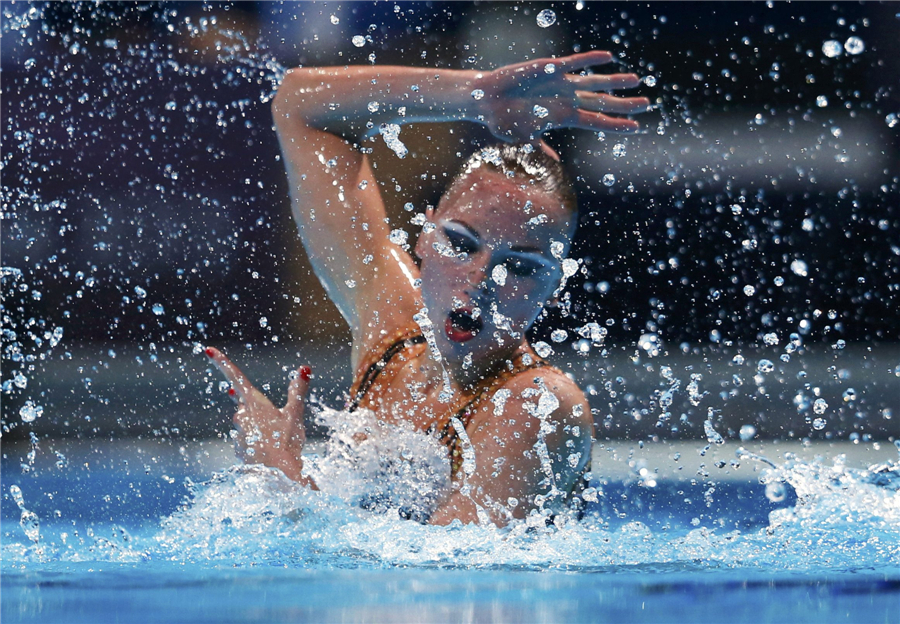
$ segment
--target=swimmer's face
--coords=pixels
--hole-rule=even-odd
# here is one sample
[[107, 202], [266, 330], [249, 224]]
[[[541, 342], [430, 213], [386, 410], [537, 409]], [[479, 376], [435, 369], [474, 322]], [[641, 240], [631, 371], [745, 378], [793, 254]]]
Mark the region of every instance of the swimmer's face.
[[422, 294], [435, 328], [435, 335], [442, 354], [452, 363], [460, 365], [469, 354], [476, 364], [499, 356], [516, 348], [548, 299], [558, 286], [562, 275], [560, 259], [567, 255], [576, 217], [562, 203], [560, 199], [519, 178], [508, 178], [498, 172], [483, 167], [472, 172], [442, 198], [438, 211], [428, 217], [436, 226], [434, 230], [420, 236], [416, 249], [421, 261]]

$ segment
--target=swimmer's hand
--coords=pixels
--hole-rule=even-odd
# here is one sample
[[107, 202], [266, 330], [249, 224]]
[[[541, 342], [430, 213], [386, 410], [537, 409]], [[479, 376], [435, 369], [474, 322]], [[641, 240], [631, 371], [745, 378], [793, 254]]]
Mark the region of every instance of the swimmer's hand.
[[308, 477], [302, 475], [302, 452], [306, 439], [304, 420], [305, 405], [311, 371], [309, 366], [300, 366], [290, 381], [286, 406], [281, 409], [276, 408], [263, 393], [253, 386], [239, 368], [217, 349], [207, 348], [205, 353], [232, 385], [228, 393], [237, 401], [238, 409], [233, 418], [236, 431], [236, 454], [245, 463], [263, 465], [281, 470], [287, 477], [301, 484], [316, 488], [315, 483]]
[[507, 66], [479, 75], [474, 82], [475, 90], [483, 91], [484, 95], [479, 101], [481, 117], [493, 134], [504, 141], [537, 141], [544, 131], [559, 128], [575, 128], [608, 132], [636, 132], [640, 126], [636, 121], [627, 118], [610, 116], [610, 114], [628, 115], [647, 111], [651, 103], [647, 97], [620, 97], [609, 95], [611, 91], [638, 87], [642, 82], [636, 74], [574, 74], [570, 72], [613, 62], [613, 55], [605, 51], [592, 51], [554, 59], [540, 59]]

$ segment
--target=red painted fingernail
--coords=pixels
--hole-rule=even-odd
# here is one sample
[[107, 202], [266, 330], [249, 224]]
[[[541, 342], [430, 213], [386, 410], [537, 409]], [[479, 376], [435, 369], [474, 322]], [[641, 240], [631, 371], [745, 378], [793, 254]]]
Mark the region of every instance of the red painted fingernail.
[[212, 349], [210, 348], [206, 348], [205, 350], [205, 354], [210, 358], [214, 356], [214, 353]]
[[311, 377], [311, 367], [304, 365], [299, 368], [299, 374], [301, 378], [305, 381], [309, 381]]
[[229, 396], [235, 396], [236, 392], [234, 388], [229, 388], [228, 391]]

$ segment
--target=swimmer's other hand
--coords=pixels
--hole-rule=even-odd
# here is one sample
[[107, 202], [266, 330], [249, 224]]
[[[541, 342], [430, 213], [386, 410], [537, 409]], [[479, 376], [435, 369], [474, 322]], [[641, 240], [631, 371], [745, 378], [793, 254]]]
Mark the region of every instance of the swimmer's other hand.
[[287, 402], [283, 408], [276, 408], [266, 396], [250, 383], [245, 374], [220, 351], [210, 347], [205, 350], [206, 354], [232, 385], [228, 392], [236, 402], [238, 407], [233, 419], [236, 432], [235, 449], [237, 456], [246, 463], [263, 465], [281, 470], [288, 477], [296, 482], [316, 488], [311, 479], [302, 475], [302, 452], [306, 439], [304, 415], [311, 371], [309, 366], [301, 366], [292, 375], [289, 385]]
[[475, 90], [485, 93], [479, 102], [481, 118], [495, 136], [506, 141], [536, 141], [544, 131], [559, 128], [576, 128], [608, 132], [636, 132], [640, 126], [635, 120], [609, 115], [627, 115], [646, 112], [651, 103], [647, 97], [618, 97], [608, 93], [620, 89], [634, 88], [642, 84], [637, 74], [589, 74], [584, 71], [587, 67], [607, 64], [613, 61], [612, 53], [604, 51], [592, 51], [555, 59], [545, 58], [502, 67], [480, 75], [474, 82]]

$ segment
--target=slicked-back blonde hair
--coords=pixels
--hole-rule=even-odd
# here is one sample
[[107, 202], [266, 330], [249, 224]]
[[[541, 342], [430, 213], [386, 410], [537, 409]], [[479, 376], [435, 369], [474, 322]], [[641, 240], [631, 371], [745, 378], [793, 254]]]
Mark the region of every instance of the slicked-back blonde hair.
[[446, 197], [473, 172], [479, 168], [486, 167], [507, 177], [516, 177], [530, 181], [543, 191], [558, 197], [565, 208], [573, 213], [577, 212], [577, 199], [570, 180], [560, 163], [539, 148], [527, 143], [515, 143], [487, 147], [477, 151], [468, 159], [460, 171], [448, 187], [445, 193]]

